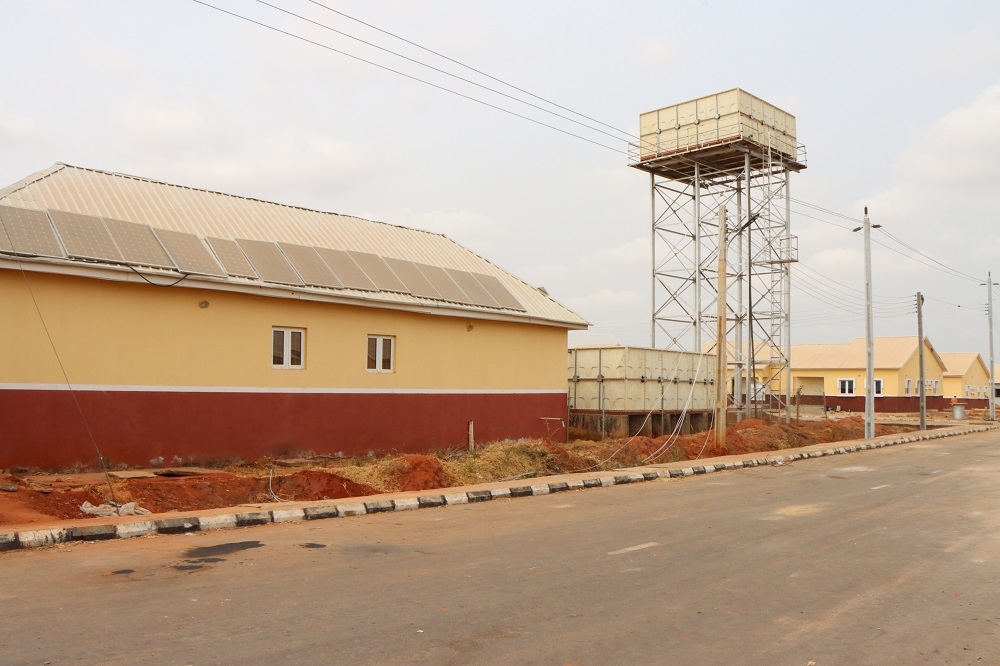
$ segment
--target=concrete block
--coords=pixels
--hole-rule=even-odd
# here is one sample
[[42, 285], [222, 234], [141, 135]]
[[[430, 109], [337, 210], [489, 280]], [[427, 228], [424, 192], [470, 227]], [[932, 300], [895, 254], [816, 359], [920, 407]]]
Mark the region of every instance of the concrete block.
[[203, 516], [199, 518], [199, 528], [204, 531], [222, 529], [232, 529], [238, 527], [236, 514], [227, 514], [225, 515], [219, 515]]
[[338, 515], [342, 517], [365, 515], [367, 511], [365, 503], [350, 503], [348, 504], [341, 504], [337, 505]]
[[600, 480], [602, 486], [607, 487], [614, 486], [616, 483], [615, 477], [611, 476], [612, 477], [601, 477]]
[[493, 500], [493, 496], [489, 490], [475, 490], [467, 492], [468, 501], [471, 503]]
[[162, 519], [153, 521], [159, 534], [176, 534], [195, 531], [199, 531], [200, 527], [200, 522], [198, 517], [189, 517], [187, 518], [180, 518]]
[[104, 540], [117, 538], [117, 533], [116, 526], [112, 524], [106, 524], [104, 525], [74, 526], [67, 528], [67, 540], [71, 541], [82, 540]]
[[303, 511], [306, 520], [314, 520], [331, 518], [335, 518], [339, 516], [338, 507], [334, 505], [323, 505], [325, 506], [305, 507]]
[[692, 468], [694, 474], [705, 474], [706, 472], [706, 467], [702, 466], [696, 466]]
[[531, 486], [524, 486], [520, 487], [509, 488], [511, 498], [518, 497], [523, 497], [530, 496], [533, 494]]
[[268, 524], [271, 522], [271, 515], [269, 511], [262, 511], [258, 512], [236, 513], [236, 523], [238, 527], [245, 527]]
[[585, 487], [584, 480], [580, 479], [573, 479], [567, 482], [568, 489], [572, 490], [581, 489]]
[[660, 478], [660, 474], [655, 471], [651, 471], [647, 472], [642, 473], [643, 480], [647, 481], [651, 481], [656, 480]]
[[446, 504], [451, 505], [464, 504], [468, 504], [468, 496], [464, 493], [453, 493], [451, 494], [444, 494], [444, 497]]
[[20, 545], [17, 533], [5, 533], [0, 535], [0, 552], [3, 552], [18, 549]]
[[394, 511], [394, 505], [392, 500], [380, 500], [382, 501], [365, 502], [364, 505], [366, 513], [371, 514]]
[[670, 478], [675, 478], [684, 476], [682, 469], [669, 469], [668, 472]]
[[439, 507], [447, 504], [443, 495], [435, 495], [433, 496], [422, 496], [418, 498], [418, 503], [421, 508]]
[[18, 540], [21, 548], [29, 548], [47, 546], [53, 545], [67, 541], [67, 531], [61, 527], [53, 529], [33, 531], [25, 531], [18, 533]]
[[499, 488], [490, 490], [490, 492], [492, 499], [505, 498], [511, 498], [510, 488]]
[[152, 521], [134, 521], [136, 522], [120, 523], [116, 525], [117, 538], [127, 538], [151, 535], [157, 533], [157, 529], [156, 524]]
[[548, 484], [540, 484], [536, 485], [531, 485], [532, 495], [541, 495], [550, 494], [550, 489]]
[[420, 508], [419, 498], [411, 497], [409, 498], [405, 498], [394, 500], [394, 505], [395, 511], [399, 511], [412, 510]]
[[550, 493], [564, 492], [570, 490], [568, 482], [561, 482], [557, 483], [548, 484], [548, 488]]
[[276, 523], [301, 521], [305, 519], [304, 509], [300, 508], [290, 508], [288, 509], [279, 509], [271, 511], [272, 521]]
[[600, 487], [603, 485], [601, 479], [597, 478], [587, 479], [583, 480], [583, 487], [588, 488]]

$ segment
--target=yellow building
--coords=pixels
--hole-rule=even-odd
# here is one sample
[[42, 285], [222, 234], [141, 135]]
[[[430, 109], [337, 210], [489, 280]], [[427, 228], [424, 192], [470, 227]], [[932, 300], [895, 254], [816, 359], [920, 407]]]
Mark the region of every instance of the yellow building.
[[973, 352], [965, 353], [941, 353], [940, 355], [946, 367], [943, 377], [944, 395], [965, 399], [989, 399], [989, 371], [980, 355]]
[[[805, 396], [848, 397], [866, 395], [866, 340], [862, 337], [845, 344], [808, 344], [792, 346], [791, 359], [792, 391]], [[879, 337], [874, 340], [875, 395], [886, 397], [919, 396], [919, 352], [917, 336], [898, 337]], [[926, 396], [942, 395], [945, 364], [930, 342], [924, 338]]]
[[366, 220], [163, 183], [141, 178], [57, 164], [0, 191], [0, 300], [4, 309], [0, 355], [0, 466], [58, 467], [96, 459], [95, 444], [113, 462], [135, 464], [315, 452], [347, 455], [371, 452], [418, 451], [464, 445], [472, 432], [477, 440], [566, 435], [551, 424], [564, 424], [567, 412], [565, 361], [568, 330], [587, 328], [584, 320], [546, 295], [445, 236]]

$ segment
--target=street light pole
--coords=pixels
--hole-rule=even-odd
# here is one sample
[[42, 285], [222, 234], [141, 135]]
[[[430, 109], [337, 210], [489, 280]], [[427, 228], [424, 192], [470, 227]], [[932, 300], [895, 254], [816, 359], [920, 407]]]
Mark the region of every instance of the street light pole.
[[[866, 298], [866, 376], [865, 399], [865, 439], [874, 439], [874, 399], [875, 395], [874, 372], [873, 298], [872, 294], [871, 251], [870, 234], [872, 226], [869, 219], [867, 206], [865, 207], [863, 226], [854, 229], [855, 232], [864, 229], [865, 288]], [[874, 227], [879, 228], [880, 224]]]
[[994, 343], [993, 320], [992, 293], [992, 288], [994, 285], [991, 278], [991, 272], [988, 272], [988, 279], [986, 284], [988, 291], [987, 313], [989, 322], [989, 395], [989, 420], [994, 421], [996, 417], [996, 403], [995, 398], [996, 392], [994, 386], [995, 379]]

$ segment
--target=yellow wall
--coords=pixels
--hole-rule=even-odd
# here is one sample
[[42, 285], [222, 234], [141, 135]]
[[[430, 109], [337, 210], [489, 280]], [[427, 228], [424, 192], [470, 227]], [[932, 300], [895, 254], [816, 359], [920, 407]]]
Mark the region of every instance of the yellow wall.
[[[956, 396], [960, 398], [989, 398], [989, 377], [988, 370], [980, 363], [974, 362], [968, 371], [962, 377], [945, 377], [944, 382], [944, 396]], [[973, 394], [968, 392], [969, 387], [973, 389]]]
[[[565, 390], [566, 329], [554, 327], [421, 314], [182, 287], [162, 288], [149, 285], [28, 272], [27, 277], [55, 345], [72, 383], [105, 385], [348, 388], [384, 390], [421, 389]], [[0, 383], [61, 384], [65, 382], [20, 271], [0, 270], [0, 332]], [[304, 370], [271, 368], [271, 333], [274, 326], [307, 329]], [[395, 373], [369, 373], [366, 368], [368, 334], [396, 336]], [[207, 308], [198, 307], [201, 300], [210, 302]]]

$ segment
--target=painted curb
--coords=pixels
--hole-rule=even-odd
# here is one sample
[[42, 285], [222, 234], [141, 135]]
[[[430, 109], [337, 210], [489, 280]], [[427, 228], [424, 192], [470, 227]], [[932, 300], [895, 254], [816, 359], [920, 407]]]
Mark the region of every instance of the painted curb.
[[554, 483], [544, 483], [414, 497], [338, 504], [324, 503], [301, 508], [274, 509], [195, 517], [182, 517], [97, 525], [75, 526], [0, 534], [0, 552], [49, 546], [67, 542], [119, 539], [159, 534], [180, 534], [279, 523], [315, 520], [477, 503], [499, 499], [545, 495], [573, 490], [631, 484], [662, 479], [673, 479], [762, 466], [787, 464], [794, 461], [877, 449], [896, 445], [985, 432], [997, 429], [1000, 425], [969, 427], [952, 433], [933, 432], [807, 452], [800, 452], [680, 468], [664, 469], [637, 468], [612, 475], [603, 474]]

